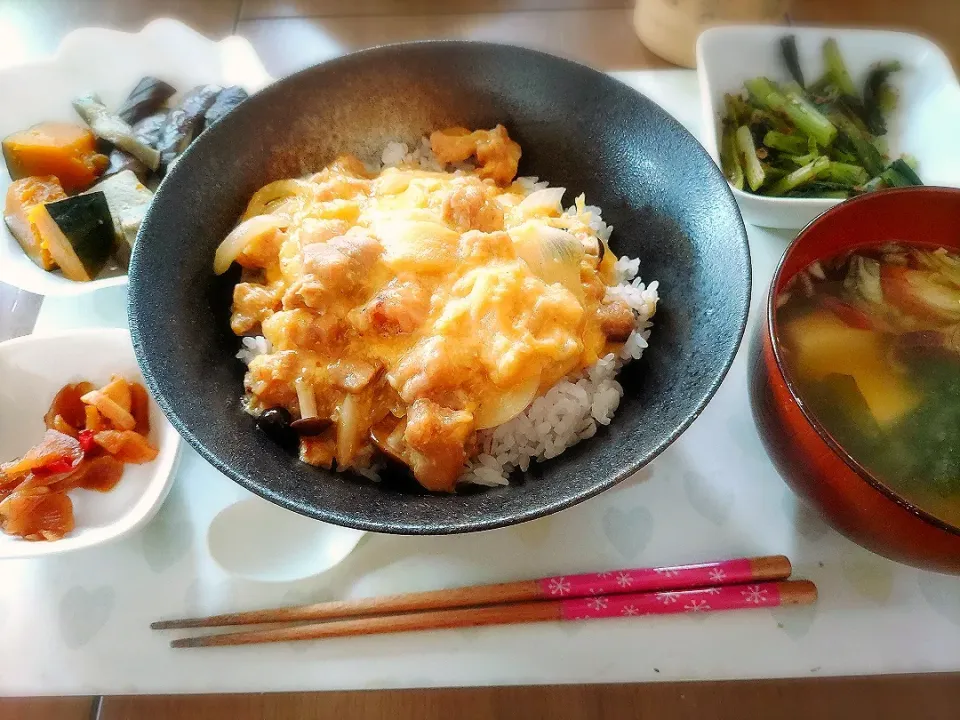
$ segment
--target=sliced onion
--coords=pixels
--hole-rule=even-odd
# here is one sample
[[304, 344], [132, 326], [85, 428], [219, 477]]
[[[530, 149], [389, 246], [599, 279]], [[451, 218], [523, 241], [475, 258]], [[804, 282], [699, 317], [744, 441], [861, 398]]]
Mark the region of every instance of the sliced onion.
[[500, 394], [490, 396], [482, 402], [475, 413], [475, 423], [478, 430], [493, 428], [509, 421], [524, 411], [534, 400], [539, 389], [540, 381], [539, 375], [533, 375], [518, 385], [508, 389]]
[[258, 215], [243, 221], [226, 237], [216, 250], [213, 267], [214, 272], [217, 276], [225, 273], [240, 254], [252, 240], [266, 233], [284, 229], [290, 225], [289, 219], [273, 215]]
[[566, 190], [561, 187], [547, 187], [535, 191], [523, 199], [517, 208], [526, 214], [535, 213], [539, 211], [561, 213], [562, 211], [562, 198]]
[[511, 231], [511, 236], [518, 257], [525, 261], [533, 273], [548, 283], [559, 283], [582, 301], [584, 293], [580, 277], [580, 265], [585, 252], [582, 243], [573, 235], [561, 229], [552, 227], [541, 222], [530, 221]]
[[266, 213], [269, 205], [277, 200], [296, 195], [314, 194], [317, 185], [308, 181], [297, 179], [284, 179], [267, 184], [255, 193], [251, 199], [243, 216], [243, 220]]

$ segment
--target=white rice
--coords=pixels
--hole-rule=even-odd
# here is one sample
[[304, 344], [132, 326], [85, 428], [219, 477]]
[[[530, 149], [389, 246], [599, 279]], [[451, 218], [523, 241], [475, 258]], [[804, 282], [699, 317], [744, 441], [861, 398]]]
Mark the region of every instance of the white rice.
[[[478, 435], [480, 454], [469, 463], [460, 481], [489, 486], [507, 485], [510, 474], [517, 468], [526, 473], [532, 461], [550, 460], [577, 443], [595, 435], [599, 425], [609, 425], [623, 395], [623, 388], [614, 377], [625, 364], [642, 356], [653, 325], [651, 319], [656, 309], [658, 281], [653, 281], [646, 287], [637, 276], [640, 260], [622, 257], [614, 264], [620, 284], [608, 288], [607, 296], [624, 300], [637, 314], [637, 326], [622, 347], [618, 357], [609, 354], [581, 373], [561, 381], [537, 399], [522, 413], [508, 422]], [[594, 208], [599, 222], [599, 209]]]
[[[625, 256], [616, 260], [614, 267], [617, 283], [606, 290], [606, 298], [620, 300], [635, 311], [637, 327], [630, 335], [617, 356], [609, 354], [587, 369], [558, 383], [509, 422], [478, 434], [479, 454], [467, 463], [459, 482], [490, 486], [507, 485], [509, 476], [515, 469], [525, 473], [533, 462], [554, 458], [573, 445], [596, 434], [599, 426], [610, 425], [624, 392], [615, 377], [624, 365], [641, 357], [648, 344], [658, 300], [658, 280], [645, 284], [639, 276], [640, 259]], [[473, 167], [468, 163], [445, 167], [433, 155], [428, 138], [424, 137], [412, 151], [404, 142], [389, 142], [380, 156], [381, 167], [412, 166], [431, 171], [455, 170], [466, 171]], [[270, 352], [269, 342], [262, 336], [244, 337], [237, 358], [248, 364], [257, 355]], [[601, 208], [585, 205], [582, 212], [590, 214], [589, 225], [603, 241], [608, 241], [614, 228], [603, 222]], [[519, 177], [515, 180], [529, 194], [550, 185], [536, 177]], [[372, 480], [379, 480], [376, 466], [352, 470]], [[578, 210], [575, 204], [564, 212], [569, 215], [577, 216]]]

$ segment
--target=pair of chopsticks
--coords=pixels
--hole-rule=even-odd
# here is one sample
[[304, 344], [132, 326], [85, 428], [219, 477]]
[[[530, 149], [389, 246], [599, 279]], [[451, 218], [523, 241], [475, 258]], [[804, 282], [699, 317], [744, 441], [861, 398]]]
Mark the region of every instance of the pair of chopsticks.
[[293, 623], [283, 627], [225, 633], [173, 640], [170, 645], [175, 648], [253, 644], [440, 629], [553, 621], [566, 621], [813, 604], [818, 596], [814, 583], [805, 580], [788, 581], [793, 568], [785, 556], [769, 556], [682, 566], [617, 570], [599, 573], [550, 577], [533, 580], [333, 602], [194, 618], [153, 622], [150, 627], [156, 630]]

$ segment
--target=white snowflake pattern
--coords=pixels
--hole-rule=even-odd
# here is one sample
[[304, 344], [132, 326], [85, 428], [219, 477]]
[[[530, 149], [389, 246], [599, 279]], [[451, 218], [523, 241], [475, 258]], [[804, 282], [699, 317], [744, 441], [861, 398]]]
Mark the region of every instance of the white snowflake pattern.
[[590, 587], [587, 591], [589, 595], [595, 596], [600, 594], [604, 591], [603, 590], [602, 588], [598, 588]]
[[595, 597], [591, 598], [587, 601], [589, 607], [596, 611], [599, 611], [608, 607], [608, 599], [604, 597]]
[[706, 600], [698, 600], [694, 599], [684, 606], [684, 610], [695, 613], [710, 610], [710, 606]]
[[605, 579], [609, 578], [613, 575], [613, 571], [603, 571], [596, 574], [596, 577], [601, 579]]
[[565, 577], [557, 577], [550, 580], [548, 588], [551, 595], [564, 595], [570, 592], [571, 588], [569, 581], [567, 581]]
[[675, 577], [679, 576], [679, 570], [672, 568], [655, 568], [654, 571], [657, 574], [663, 577]]
[[665, 605], [672, 604], [677, 602], [680, 596], [679, 592], [667, 591], [656, 593], [656, 598], [661, 601]]
[[766, 600], [767, 592], [767, 588], [762, 588], [758, 585], [752, 585], [741, 591], [741, 593], [745, 602], [759, 605], [761, 602]]
[[621, 616], [636, 616], [640, 614], [638, 608], [634, 605], [630, 604], [623, 607], [621, 611]]
[[721, 589], [718, 587], [710, 587], [705, 589], [704, 587], [703, 592], [710, 595], [717, 595], [721, 594]]
[[619, 587], [625, 588], [633, 584], [633, 577], [629, 573], [625, 572], [619, 572], [616, 577], [616, 581]]
[[715, 568], [710, 571], [709, 575], [711, 581], [719, 583], [724, 581], [726, 577], [725, 571], [721, 568]]

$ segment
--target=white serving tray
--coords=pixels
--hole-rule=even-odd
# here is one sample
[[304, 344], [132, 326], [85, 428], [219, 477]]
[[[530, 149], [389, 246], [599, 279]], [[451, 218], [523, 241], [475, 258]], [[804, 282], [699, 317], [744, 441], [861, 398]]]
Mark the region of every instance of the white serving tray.
[[[637, 476], [589, 501], [551, 517], [502, 530], [448, 537], [372, 537], [339, 568], [322, 577], [283, 585], [254, 583], [229, 577], [211, 562], [203, 539], [209, 522], [226, 504], [249, 495], [184, 447], [176, 485], [160, 513], [141, 533], [110, 546], [60, 559], [4, 563], [0, 595], [0, 694], [195, 693], [758, 678], [960, 670], [960, 578], [923, 572], [882, 559], [842, 538], [796, 501], [764, 454], [747, 405], [745, 353], [742, 349], [717, 396], [682, 438]], [[809, 608], [471, 629], [305, 643], [172, 652], [164, 635], [148, 630], [149, 622], [160, 618], [519, 579], [597, 569], [679, 563], [774, 553], [786, 553], [794, 562], [797, 576], [814, 580], [821, 590], [820, 604]], [[43, 304], [37, 329], [126, 324], [124, 287], [76, 299], [50, 298]], [[697, 133], [700, 115], [695, 73], [681, 70], [620, 73], [616, 76], [648, 95]], [[754, 329], [766, 284], [791, 234], [750, 228], [754, 275], [753, 309], [748, 334]]]

